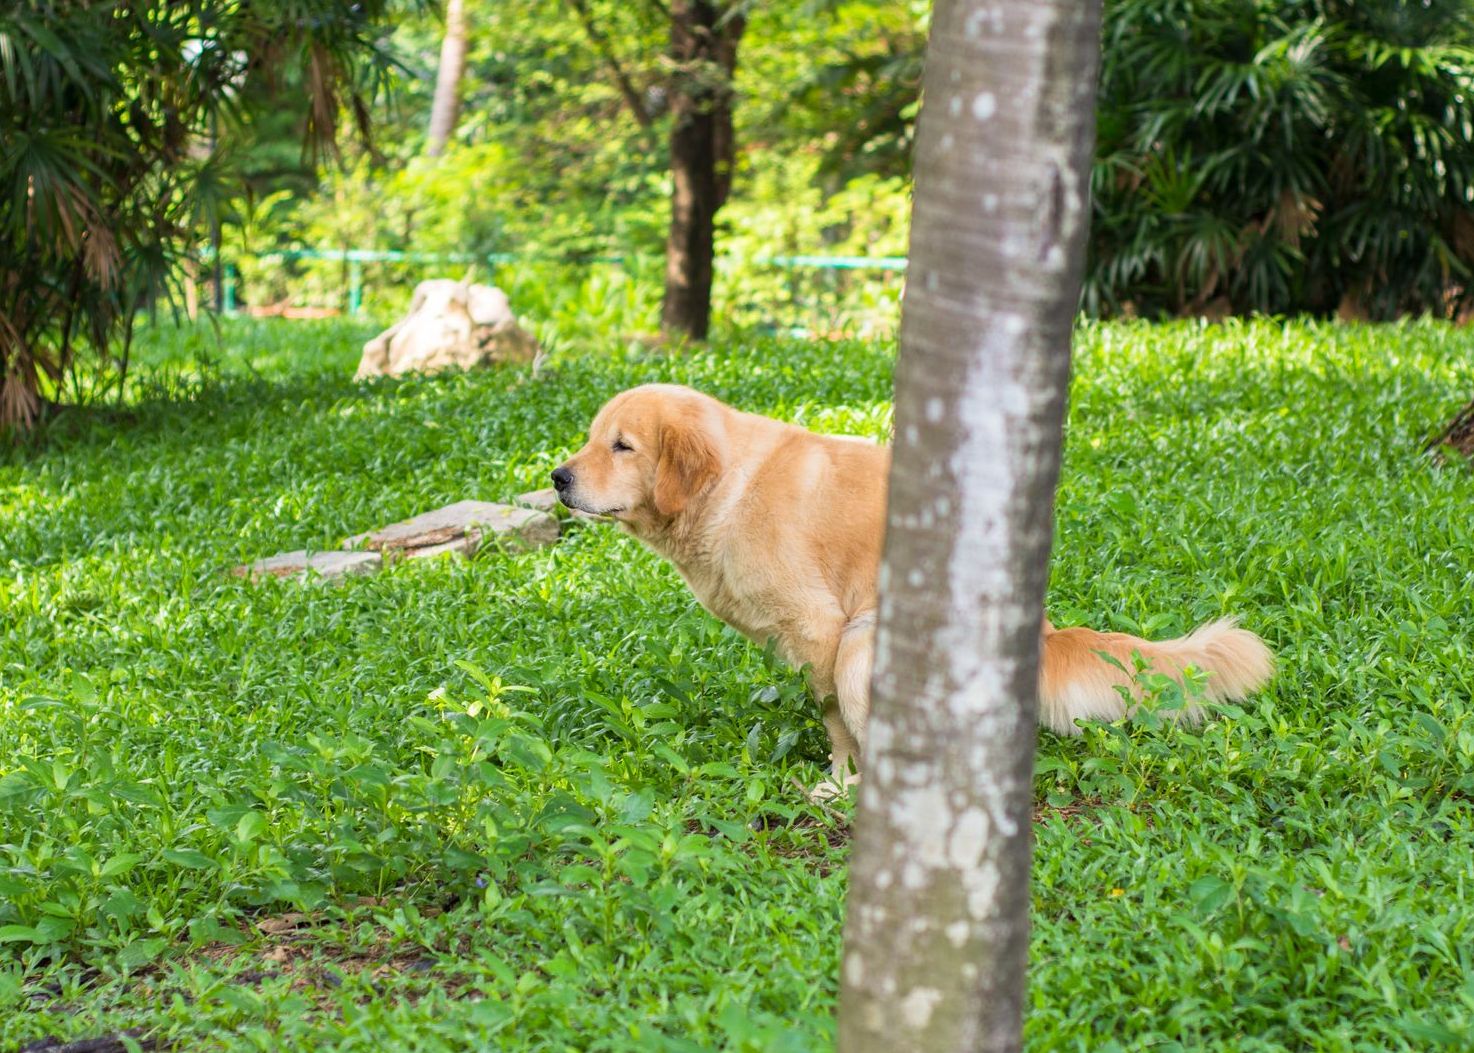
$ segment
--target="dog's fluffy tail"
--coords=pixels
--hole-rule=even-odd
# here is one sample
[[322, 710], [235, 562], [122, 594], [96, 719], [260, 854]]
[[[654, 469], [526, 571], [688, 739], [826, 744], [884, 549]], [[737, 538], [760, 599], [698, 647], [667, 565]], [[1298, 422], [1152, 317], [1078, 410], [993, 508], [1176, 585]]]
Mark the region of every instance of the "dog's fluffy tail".
[[[1149, 641], [1121, 633], [1103, 633], [1084, 628], [1055, 629], [1045, 622], [1040, 685], [1040, 722], [1060, 734], [1079, 734], [1076, 719], [1116, 720], [1127, 714], [1128, 705], [1118, 688], [1127, 686], [1130, 696], [1140, 694], [1133, 683], [1133, 652], [1139, 653], [1153, 671], [1177, 677], [1188, 664], [1208, 674], [1205, 695], [1214, 702], [1239, 700], [1265, 684], [1273, 674], [1275, 658], [1259, 636], [1237, 626], [1235, 618], [1225, 618], [1201, 626], [1186, 636], [1166, 641]], [[1175, 714], [1178, 720], [1195, 723], [1203, 716], [1200, 707], [1190, 706]], [[1115, 658], [1126, 671], [1101, 658], [1102, 652]]]

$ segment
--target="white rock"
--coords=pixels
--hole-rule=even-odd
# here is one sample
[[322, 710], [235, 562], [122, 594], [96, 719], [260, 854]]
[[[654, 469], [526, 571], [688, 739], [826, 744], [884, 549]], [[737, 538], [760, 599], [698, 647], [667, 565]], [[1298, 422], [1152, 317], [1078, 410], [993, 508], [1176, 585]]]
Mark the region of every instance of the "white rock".
[[537, 341], [517, 324], [505, 293], [492, 286], [470, 283], [469, 274], [465, 280], [433, 279], [417, 284], [407, 316], [365, 344], [355, 379], [384, 375], [396, 376], [408, 373], [431, 373], [450, 368], [464, 369], [505, 362], [536, 362], [540, 351]]

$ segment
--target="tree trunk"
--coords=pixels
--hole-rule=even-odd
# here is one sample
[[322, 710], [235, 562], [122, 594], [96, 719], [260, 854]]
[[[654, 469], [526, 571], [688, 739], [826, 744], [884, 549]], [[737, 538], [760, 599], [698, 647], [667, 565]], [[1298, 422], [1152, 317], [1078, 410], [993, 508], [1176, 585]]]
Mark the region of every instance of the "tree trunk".
[[1445, 454], [1447, 450], [1452, 450], [1464, 459], [1474, 459], [1474, 400], [1457, 413], [1440, 432], [1426, 443], [1425, 450], [1431, 451], [1440, 462], [1446, 459]]
[[426, 148], [426, 155], [436, 158], [443, 153], [455, 129], [459, 115], [461, 83], [466, 62], [467, 44], [467, 24], [464, 8], [464, 0], [447, 0], [445, 33], [443, 41]]
[[676, 0], [671, 6], [671, 55], [675, 68], [671, 86], [672, 127], [670, 145], [673, 192], [666, 260], [666, 283], [661, 326], [666, 336], [681, 335], [698, 340], [705, 339], [709, 330], [714, 248], [715, 218], [729, 191], [735, 147], [732, 125], [732, 76], [745, 21], [740, 12], [725, 9], [710, 0]]
[[1033, 760], [1041, 625], [1069, 368], [1069, 345], [1083, 271], [1101, 0], [937, 0], [929, 44], [918, 141], [910, 257], [896, 384], [896, 429], [872, 688], [872, 708], [850, 880], [839, 1027], [841, 1053], [1014, 1051], [1020, 1048], [1027, 956]]

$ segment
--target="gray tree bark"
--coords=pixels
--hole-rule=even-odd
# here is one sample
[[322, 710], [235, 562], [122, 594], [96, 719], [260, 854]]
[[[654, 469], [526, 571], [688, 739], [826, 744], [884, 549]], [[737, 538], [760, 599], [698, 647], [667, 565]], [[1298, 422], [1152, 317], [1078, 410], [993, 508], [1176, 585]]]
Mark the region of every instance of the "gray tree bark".
[[937, 0], [929, 42], [918, 138], [910, 258], [896, 380], [896, 428], [867, 744], [842, 959], [839, 1047], [842, 1053], [976, 1053], [1020, 1049], [1027, 959], [1033, 763], [1041, 626], [1069, 369], [1069, 345], [1083, 270], [1099, 47], [1100, 0]]
[[443, 40], [426, 146], [426, 156], [437, 157], [443, 153], [455, 129], [459, 117], [461, 85], [465, 67], [468, 41], [464, 0], [447, 0], [445, 33]]

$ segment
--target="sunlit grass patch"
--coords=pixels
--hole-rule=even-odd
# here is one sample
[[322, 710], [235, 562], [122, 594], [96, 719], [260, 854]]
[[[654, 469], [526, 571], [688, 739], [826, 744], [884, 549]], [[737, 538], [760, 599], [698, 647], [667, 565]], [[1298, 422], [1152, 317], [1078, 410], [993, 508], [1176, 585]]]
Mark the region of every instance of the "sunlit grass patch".
[[[807, 806], [791, 785], [819, 778], [825, 738], [797, 677], [701, 611], [672, 569], [608, 526], [578, 523], [550, 550], [399, 567], [336, 587], [229, 579], [226, 567], [288, 548], [337, 546], [345, 536], [463, 498], [502, 499], [541, 484], [609, 394], [647, 380], [690, 382], [743, 408], [875, 438], [889, 433], [890, 346], [733, 336], [702, 350], [658, 354], [621, 343], [559, 350], [536, 383], [517, 370], [352, 384], [366, 325], [235, 321], [220, 332], [148, 330], [136, 356], [146, 382], [126, 414], [76, 414], [44, 442], [0, 455], [0, 1045], [145, 1028], [184, 1048], [821, 1049], [830, 1043], [844, 888], [845, 818]], [[1441, 324], [1353, 327], [1267, 323], [1089, 325], [1080, 330], [1050, 595], [1056, 621], [1165, 636], [1232, 613], [1276, 648], [1281, 670], [1271, 688], [1192, 731], [1146, 723], [1040, 738], [1031, 1049], [1431, 1049], [1474, 1028], [1468, 865], [1474, 845], [1474, 653], [1468, 612], [1474, 591], [1474, 476], [1422, 458], [1419, 441], [1474, 391], [1470, 337]], [[247, 965], [285, 942], [304, 948], [301, 967]], [[263, 934], [259, 921], [295, 912], [311, 918], [299, 935]]]

